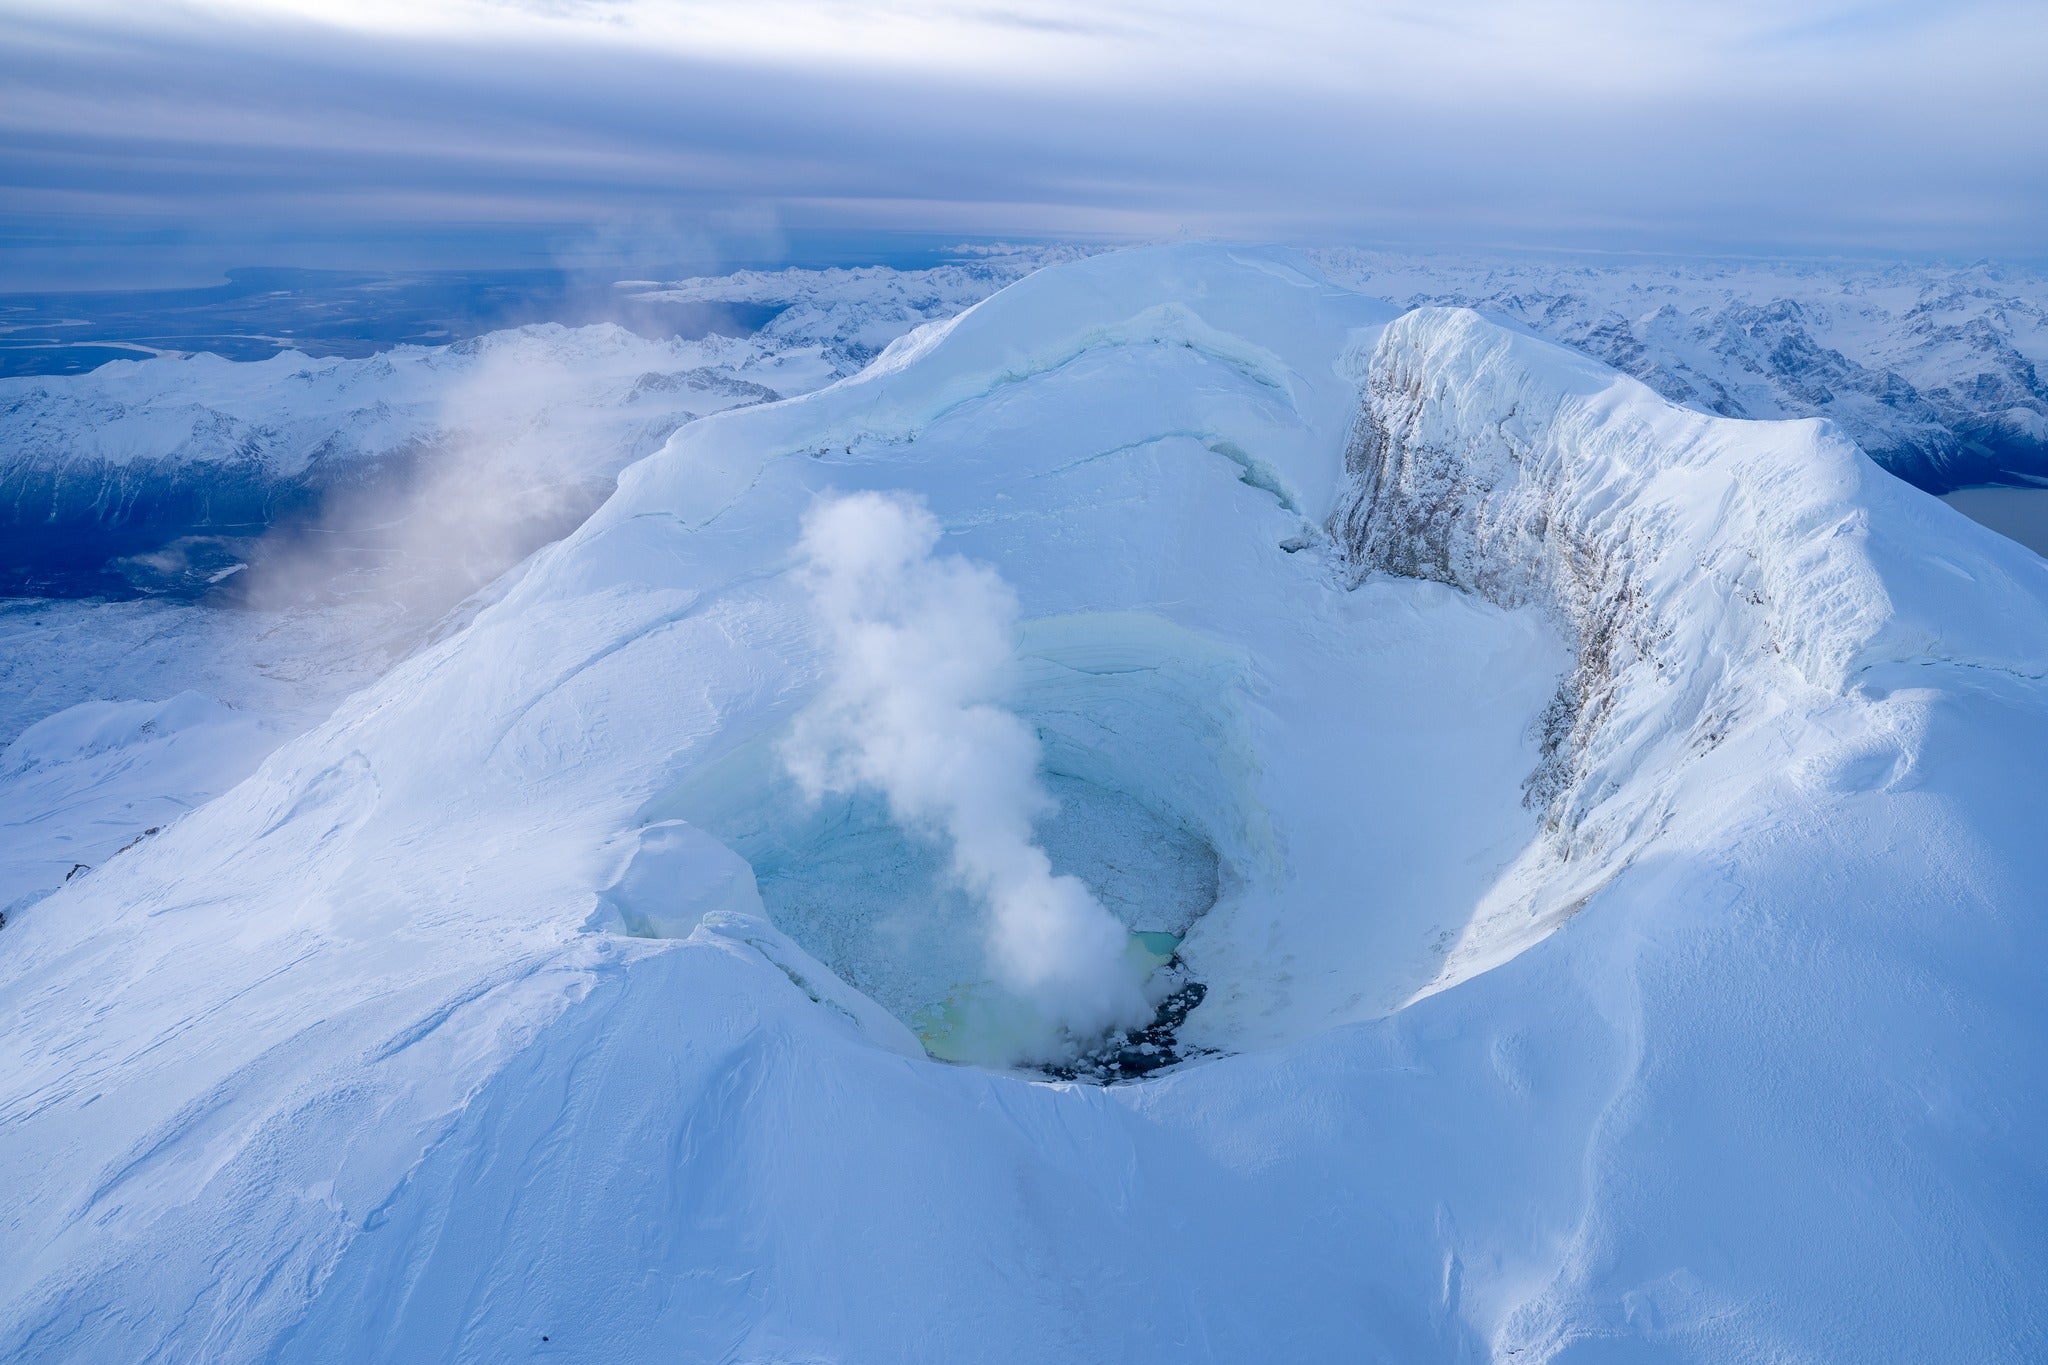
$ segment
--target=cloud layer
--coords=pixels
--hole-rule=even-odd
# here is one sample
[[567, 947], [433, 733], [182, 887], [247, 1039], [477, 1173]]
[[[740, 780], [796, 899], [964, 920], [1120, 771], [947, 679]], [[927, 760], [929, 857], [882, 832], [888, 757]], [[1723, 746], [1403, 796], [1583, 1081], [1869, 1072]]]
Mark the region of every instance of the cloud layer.
[[288, 0], [153, 7], [1, 0], [0, 165], [12, 231], [56, 223], [173, 225], [194, 235], [388, 234], [459, 224], [525, 230], [535, 240], [679, 225], [758, 253], [780, 231], [894, 228], [965, 234], [1211, 235], [1671, 249], [1867, 249], [2038, 255], [2048, 179], [2037, 131], [2048, 124], [2048, 30], [2032, 0], [1654, 6], [1610, 0], [1219, 4], [1217, 0], [847, 5], [828, 0], [764, 0], [752, 5], [612, 0]]

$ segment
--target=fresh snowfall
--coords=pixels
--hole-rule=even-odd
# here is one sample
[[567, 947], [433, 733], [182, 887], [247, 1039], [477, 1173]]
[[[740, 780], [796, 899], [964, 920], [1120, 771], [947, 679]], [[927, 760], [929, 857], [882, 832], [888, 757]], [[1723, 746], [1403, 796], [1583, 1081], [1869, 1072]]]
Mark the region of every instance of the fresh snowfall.
[[[2027, 1362], [2048, 1356], [2048, 561], [1965, 518], [1923, 489], [2048, 476], [2038, 313], [1988, 304], [1996, 274], [1862, 281], [1863, 299], [1779, 309], [1753, 272], [1682, 308], [1645, 275], [1610, 298], [1366, 256], [1185, 244], [1098, 255], [1010, 255], [930, 272], [779, 272], [633, 288], [783, 307], [756, 336], [652, 343], [615, 328], [533, 328], [364, 360], [160, 358], [0, 389], [12, 523], [97, 528], [8, 547], [0, 625], [0, 1358], [25, 1361], [1378, 1362]], [[2006, 367], [1972, 399], [1958, 380], [1981, 351]]]

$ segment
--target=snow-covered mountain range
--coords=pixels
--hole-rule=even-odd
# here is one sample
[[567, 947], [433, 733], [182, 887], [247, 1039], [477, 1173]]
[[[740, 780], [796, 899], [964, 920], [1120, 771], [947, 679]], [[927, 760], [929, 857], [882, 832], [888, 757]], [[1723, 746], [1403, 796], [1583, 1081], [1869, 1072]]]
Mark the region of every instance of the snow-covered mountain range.
[[[611, 490], [616, 473], [704, 414], [808, 391], [855, 372], [892, 339], [932, 319], [952, 316], [1029, 271], [1048, 253], [1008, 253], [930, 271], [796, 271], [677, 283], [675, 291], [769, 297], [782, 310], [755, 336], [653, 341], [615, 326], [528, 326], [441, 348], [402, 346], [362, 360], [284, 355], [244, 364], [205, 354], [116, 363], [82, 376], [0, 380], [0, 700], [0, 747], [43, 725], [0, 763], [0, 914], [11, 914], [161, 823], [239, 782], [274, 744], [305, 729], [431, 634], [444, 612], [529, 553], [574, 528]], [[104, 718], [66, 708], [105, 701], [131, 706], [127, 744], [107, 745]], [[156, 708], [189, 691], [225, 707]]]
[[[617, 491], [241, 782], [21, 907], [1, 933], [0, 1356], [53, 1359], [1370, 1360], [2033, 1360], [2048, 1350], [2048, 1167], [2035, 1136], [2048, 1126], [2047, 853], [2032, 822], [2048, 760], [2048, 563], [1880, 471], [1838, 424], [1734, 420], [1680, 407], [1595, 359], [1461, 308], [1395, 308], [1287, 252], [1184, 245], [1074, 260], [1027, 276], [965, 312], [906, 298], [845, 359], [903, 333], [855, 376], [776, 403], [734, 399], [628, 464], [621, 392], [593, 413]], [[1008, 604], [1009, 665], [955, 700], [1024, 722], [1052, 796], [1024, 837], [1133, 932], [1132, 971], [1177, 974], [1169, 1042], [1186, 1060], [1132, 1084], [1054, 1081], [1040, 1051], [1003, 1052], [1039, 1002], [1003, 978], [956, 827], [917, 821], [897, 790], [805, 789], [794, 740], [876, 648], [944, 664], [920, 611], [884, 612], [869, 636], [822, 629], [817, 508], [854, 493], [930, 510], [936, 547], [842, 536], [846, 571], [891, 584], [932, 553], [938, 589]], [[23, 775], [71, 762], [96, 783], [125, 748], [209, 719], [199, 698], [151, 712], [76, 706], [23, 732], [4, 762]], [[839, 365], [807, 330], [784, 369], [820, 378]], [[980, 756], [939, 745], [929, 778], [972, 776]], [[724, 376], [789, 393], [755, 365]]]
[[[251, 365], [200, 355], [111, 364], [84, 376], [0, 380], [0, 585], [12, 594], [203, 593], [277, 525], [318, 527], [373, 559], [383, 548], [364, 530], [389, 510], [364, 491], [415, 488], [486, 462], [518, 495], [487, 545], [466, 547], [464, 580], [473, 587], [588, 514], [619, 468], [654, 449], [678, 425], [710, 410], [801, 392], [853, 373], [911, 328], [952, 316], [1033, 269], [1081, 254], [1074, 248], [1008, 251], [926, 270], [789, 270], [620, 286], [623, 297], [698, 304], [747, 304], [779, 310], [753, 337], [649, 341], [616, 327], [525, 327], [445, 348], [402, 347], [359, 361], [285, 355]], [[1632, 374], [1675, 402], [1718, 415], [1758, 418], [1827, 416], [1888, 468], [1931, 492], [1982, 483], [2048, 481], [2048, 280], [2018, 267], [1587, 263], [1418, 257], [1331, 248], [1314, 256], [1331, 277], [1402, 305], [1459, 304], [1511, 318]]]
[[[955, 314], [1039, 265], [1077, 253], [1050, 248], [1007, 253], [917, 272], [878, 268], [755, 272], [619, 291], [680, 302], [766, 303], [779, 311], [753, 336], [650, 341], [617, 326], [525, 326], [445, 347], [401, 346], [365, 359], [315, 359], [289, 352], [252, 364], [201, 354], [112, 363], [86, 375], [0, 379], [0, 590], [12, 595], [203, 591], [276, 525], [321, 521], [324, 531], [358, 538], [388, 510], [380, 504], [361, 515], [368, 490], [410, 490], [485, 464], [491, 481], [527, 495], [501, 555], [476, 563], [473, 587], [586, 516], [620, 468], [655, 449], [681, 423], [730, 406], [800, 393], [855, 372], [891, 341], [916, 326]], [[333, 526], [338, 508], [354, 524]]]
[[[438, 477], [453, 463], [488, 461], [495, 481], [588, 489], [580, 514], [606, 492], [615, 469], [657, 448], [676, 427], [707, 411], [776, 398], [838, 377], [815, 348], [801, 356], [726, 337], [654, 343], [611, 325], [572, 329], [543, 324], [442, 348], [403, 347], [364, 359], [314, 359], [290, 353], [242, 364], [207, 355], [112, 363], [89, 375], [3, 380], [6, 463], [0, 468], [13, 592], [92, 590], [130, 579], [139, 587], [172, 591], [199, 587], [281, 520], [312, 518], [353, 490], [401, 486]], [[148, 560], [172, 544], [210, 548], [213, 554]], [[519, 548], [521, 554], [568, 528], [557, 525]]]
[[919, 270], [900, 270], [883, 267], [753, 270], [665, 283], [622, 282], [619, 292], [643, 300], [679, 303], [764, 305], [779, 310], [757, 333], [760, 342], [779, 351], [819, 351], [842, 374], [851, 374], [866, 365], [895, 339], [922, 324], [949, 318], [1036, 269], [1085, 257], [1090, 252], [1080, 247], [1046, 246], [980, 251], [960, 262]]
[[1673, 402], [1721, 416], [1766, 419], [1825, 417], [1836, 422], [1883, 466], [1918, 486], [1937, 493], [1973, 484], [2048, 483], [2048, 276], [2024, 267], [1986, 262], [1960, 267], [1846, 262], [1578, 261], [1523, 257], [1407, 256], [1347, 248], [1312, 253], [1333, 278], [1406, 306], [1464, 305], [1507, 317], [1636, 377]]

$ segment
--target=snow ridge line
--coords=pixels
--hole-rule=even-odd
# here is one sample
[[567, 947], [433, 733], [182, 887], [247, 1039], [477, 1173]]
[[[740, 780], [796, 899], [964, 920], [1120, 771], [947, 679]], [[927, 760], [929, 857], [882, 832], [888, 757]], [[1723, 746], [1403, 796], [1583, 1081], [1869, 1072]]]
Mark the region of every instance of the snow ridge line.
[[[1831, 423], [1723, 420], [1679, 409], [1600, 363], [1461, 309], [1418, 309], [1389, 324], [1373, 352], [1346, 452], [1344, 486], [1326, 525], [1353, 585], [1374, 573], [1436, 580], [1507, 607], [1533, 607], [1553, 616], [1576, 659], [1538, 723], [1539, 761], [1524, 783], [1524, 803], [1541, 813], [1544, 832], [1496, 882], [1429, 995], [1521, 950], [1576, 913], [1670, 829], [1681, 792], [1724, 745], [1791, 713], [1882, 706], [1887, 664], [1953, 663], [2028, 677], [2048, 650], [2048, 566], [1882, 472]], [[1752, 765], [1716, 778], [1750, 787], [1770, 775]], [[1913, 740], [1897, 736], [1897, 766], [1911, 767]], [[1956, 571], [1944, 577], [1923, 571], [1931, 556]]]
[[[1508, 335], [1463, 310], [1424, 310], [1391, 325], [1375, 352], [1346, 454], [1348, 486], [1327, 524], [1354, 582], [1376, 572], [1443, 582], [1508, 607], [1537, 606], [1551, 611], [1575, 646], [1576, 663], [1541, 719], [1541, 761], [1526, 781], [1525, 800], [1543, 812], [1547, 830], [1567, 844], [1584, 823], [1599, 792], [1620, 785], [1621, 773], [1593, 784], [1599, 739], [1619, 710], [1625, 674], [1646, 671], [1665, 692], [1686, 672], [1672, 650], [1674, 630], [1653, 601], [1657, 586], [1644, 580], [1660, 555], [1646, 518], [1613, 489], [1614, 473], [1559, 449], [1558, 428], [1565, 420], [1566, 390], [1553, 385], [1547, 394], [1529, 383], [1529, 373], [1500, 377], [1510, 358], [1489, 332]], [[1696, 681], [1663, 707], [1667, 726], [1701, 710], [1707, 690]], [[1490, 351], [1482, 357], [1450, 356], [1447, 345]]]

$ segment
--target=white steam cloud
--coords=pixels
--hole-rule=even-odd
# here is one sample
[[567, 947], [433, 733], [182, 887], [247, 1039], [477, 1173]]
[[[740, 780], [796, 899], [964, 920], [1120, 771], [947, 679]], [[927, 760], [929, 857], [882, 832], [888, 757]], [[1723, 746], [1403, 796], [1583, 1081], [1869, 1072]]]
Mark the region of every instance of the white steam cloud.
[[1040, 744], [1030, 727], [995, 702], [1013, 650], [1017, 599], [995, 571], [957, 556], [934, 555], [941, 527], [922, 503], [907, 496], [860, 493], [822, 502], [805, 518], [800, 547], [819, 625], [832, 653], [834, 673], [820, 701], [800, 718], [784, 754], [789, 771], [809, 798], [864, 789], [881, 793], [898, 825], [949, 846], [951, 875], [987, 910], [989, 967], [999, 983], [1032, 1004], [1054, 1026], [1082, 1042], [1152, 1017], [1138, 978], [1126, 959], [1127, 931], [1076, 876], [1053, 874], [1048, 856], [1035, 839], [1034, 822], [1055, 808], [1038, 775]]
[[256, 549], [242, 587], [247, 604], [267, 611], [341, 602], [384, 611], [392, 620], [377, 633], [396, 649], [536, 549], [570, 532], [610, 493], [615, 469], [630, 457], [590, 400], [591, 381], [578, 373], [574, 352], [552, 355], [536, 340], [516, 333], [474, 343], [459, 365], [451, 352], [428, 378], [446, 386], [390, 449], [364, 451], [359, 481], [330, 487], [311, 522], [277, 527]]

